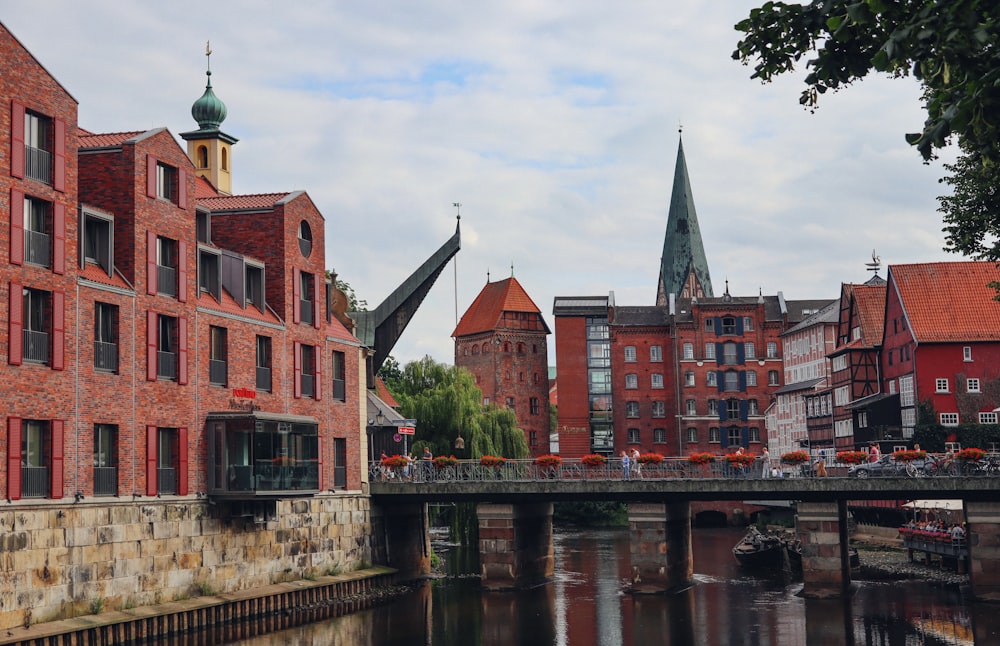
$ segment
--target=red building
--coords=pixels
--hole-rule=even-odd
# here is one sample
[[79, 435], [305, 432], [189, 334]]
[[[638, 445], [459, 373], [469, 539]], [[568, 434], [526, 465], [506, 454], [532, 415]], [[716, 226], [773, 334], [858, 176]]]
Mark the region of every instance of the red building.
[[550, 332], [538, 308], [515, 277], [495, 282], [488, 282], [461, 318], [452, 335], [455, 340], [455, 365], [471, 371], [484, 397], [484, 404], [494, 404], [512, 409], [516, 414], [519, 426], [525, 433], [530, 449], [535, 456], [549, 453], [549, 388], [547, 358], [547, 336]]

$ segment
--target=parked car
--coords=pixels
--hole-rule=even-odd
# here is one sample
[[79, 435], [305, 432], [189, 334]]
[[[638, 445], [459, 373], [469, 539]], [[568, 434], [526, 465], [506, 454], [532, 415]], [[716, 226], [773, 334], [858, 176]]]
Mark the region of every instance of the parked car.
[[863, 463], [851, 466], [847, 473], [848, 477], [866, 478], [871, 477], [911, 477], [928, 475], [932, 467], [932, 460], [915, 460], [904, 462], [894, 460], [891, 455], [886, 455], [873, 462]]

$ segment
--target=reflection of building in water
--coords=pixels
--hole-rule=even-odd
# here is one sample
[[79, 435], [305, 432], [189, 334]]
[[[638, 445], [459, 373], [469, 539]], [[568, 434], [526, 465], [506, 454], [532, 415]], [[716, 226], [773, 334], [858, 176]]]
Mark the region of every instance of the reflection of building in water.
[[917, 618], [912, 623], [922, 635], [934, 637], [941, 640], [945, 643], [960, 646], [968, 645], [972, 646], [976, 643], [971, 625], [968, 617], [956, 616], [951, 616], [943, 618]]

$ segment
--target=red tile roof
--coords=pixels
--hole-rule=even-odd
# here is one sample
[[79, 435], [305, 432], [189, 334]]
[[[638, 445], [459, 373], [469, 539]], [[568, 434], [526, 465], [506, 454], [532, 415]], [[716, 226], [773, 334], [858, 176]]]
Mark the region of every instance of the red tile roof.
[[360, 344], [360, 341], [335, 317], [331, 317], [331, 321], [326, 326], [325, 331], [328, 337], [353, 343]]
[[917, 342], [1000, 341], [1000, 302], [994, 300], [996, 292], [988, 283], [1000, 280], [1000, 271], [993, 262], [944, 262], [926, 264], [892, 265], [889, 269], [889, 284], [899, 295], [905, 313]]
[[199, 203], [213, 211], [232, 210], [249, 210], [272, 209], [277, 202], [286, 197], [290, 193], [272, 193], [268, 194], [261, 194], [226, 196], [213, 197], [204, 199], [199, 199]]
[[475, 300], [462, 317], [452, 335], [456, 337], [479, 333], [495, 329], [500, 321], [504, 312], [542, 313], [513, 276], [504, 280], [486, 284]]
[[106, 271], [98, 265], [91, 263], [87, 263], [80, 273], [80, 277], [93, 282], [132, 291], [133, 287], [127, 284], [123, 278], [115, 271], [110, 278]]
[[886, 285], [871, 285], [863, 284], [854, 286], [853, 295], [856, 306], [856, 315], [862, 330], [862, 338], [866, 347], [874, 347], [882, 343], [884, 330], [883, 323], [886, 298]]
[[201, 176], [196, 176], [195, 181], [195, 196], [197, 200], [203, 200], [209, 198], [221, 197], [219, 193], [212, 184], [208, 180]]
[[241, 307], [227, 291], [223, 290], [221, 303], [215, 300], [214, 296], [207, 293], [200, 293], [197, 300], [197, 305], [206, 309], [214, 310], [232, 315], [243, 317], [273, 324], [280, 325], [281, 321], [269, 310], [262, 312], [254, 306]]
[[399, 404], [380, 377], [376, 377], [376, 394], [380, 399], [393, 408], [398, 408]]
[[100, 133], [96, 134], [90, 133], [86, 134], [80, 133], [79, 144], [81, 148], [93, 148], [116, 147], [120, 146], [126, 141], [139, 135], [143, 134], [143, 131], [136, 131], [132, 132], [108, 133]]

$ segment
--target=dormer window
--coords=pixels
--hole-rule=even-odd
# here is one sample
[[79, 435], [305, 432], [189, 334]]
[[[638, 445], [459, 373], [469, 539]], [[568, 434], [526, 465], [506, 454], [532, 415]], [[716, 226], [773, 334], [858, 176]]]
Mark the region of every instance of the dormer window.
[[264, 267], [250, 264], [248, 262], [245, 266], [246, 292], [246, 305], [252, 305], [262, 312], [265, 310], [264, 289]]
[[110, 216], [101, 215], [82, 210], [82, 222], [81, 229], [82, 233], [81, 250], [82, 259], [81, 268], [89, 263], [99, 265], [110, 277], [113, 273], [113, 221]]
[[205, 292], [211, 294], [217, 301], [221, 302], [221, 292], [220, 257], [218, 253], [205, 249], [199, 249], [199, 261], [198, 268], [199, 288], [200, 292]]

